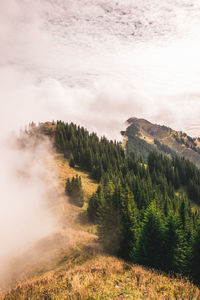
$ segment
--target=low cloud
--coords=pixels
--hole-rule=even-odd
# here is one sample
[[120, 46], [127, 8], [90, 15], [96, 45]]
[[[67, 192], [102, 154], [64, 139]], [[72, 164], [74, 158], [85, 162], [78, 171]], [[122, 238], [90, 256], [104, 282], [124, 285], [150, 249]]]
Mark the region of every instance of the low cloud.
[[1, 140], [0, 147], [1, 166], [0, 173], [0, 193], [1, 197], [0, 204], [0, 237], [1, 241], [0, 258], [1, 269], [0, 272], [0, 280], [5, 268], [10, 259], [29, 249], [38, 241], [56, 231], [58, 228], [56, 217], [52, 215], [50, 208], [55, 199], [55, 192], [53, 188], [56, 181], [56, 169], [52, 172], [52, 167], [53, 163], [51, 153], [52, 151], [50, 142], [47, 140], [39, 141], [22, 136], [19, 138], [14, 134], [7, 136], [7, 139]]

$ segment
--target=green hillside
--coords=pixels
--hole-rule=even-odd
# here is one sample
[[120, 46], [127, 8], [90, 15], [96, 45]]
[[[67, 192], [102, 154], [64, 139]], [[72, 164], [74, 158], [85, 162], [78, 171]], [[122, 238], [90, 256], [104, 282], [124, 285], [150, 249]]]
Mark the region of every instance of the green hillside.
[[[57, 196], [52, 211], [60, 216], [61, 227], [49, 244], [44, 241], [40, 243], [47, 253], [45, 262], [36, 258], [28, 267], [22, 263], [25, 256], [16, 259], [9, 268], [16, 269], [15, 277], [10, 283], [14, 287], [9, 291], [5, 292], [1, 299], [181, 299], [200, 299], [199, 289], [192, 284], [200, 284], [200, 216], [199, 212], [200, 198], [200, 171], [195, 165], [185, 158], [173, 155], [168, 156], [155, 152], [150, 152], [144, 161], [133, 153], [125, 153], [120, 143], [111, 141], [104, 137], [100, 138], [94, 133], [90, 133], [83, 127], [58, 121], [59, 122], [40, 124], [38, 128], [32, 124], [27, 131], [28, 138], [47, 135], [54, 145], [55, 151], [54, 158], [57, 168], [58, 180], [56, 184]], [[49, 255], [48, 248], [53, 249], [51, 245], [55, 245], [53, 252]], [[183, 278], [190, 278], [192, 283]], [[30, 258], [30, 252], [25, 257]], [[165, 151], [170, 151], [166, 146]]]
[[[28, 270], [24, 262], [24, 257], [16, 259], [15, 264], [11, 267], [17, 269], [21, 273], [25, 273], [25, 277], [21, 276], [20, 283], [13, 283], [13, 288], [6, 292], [0, 299], [8, 300], [42, 299], [58, 299], [56, 300], [70, 299], [74, 300], [79, 299], [133, 299], [137, 300], [142, 299], [199, 299], [200, 295], [200, 290], [186, 279], [182, 278], [176, 278], [130, 263], [116, 257], [107, 254], [103, 252], [97, 240], [96, 231], [96, 226], [90, 223], [85, 214], [85, 210], [68, 203], [64, 195], [65, 183], [67, 177], [72, 178], [75, 174], [79, 174], [82, 178], [84, 192], [87, 198], [96, 188], [95, 183], [89, 178], [87, 173], [75, 168], [70, 168], [69, 161], [60, 154], [55, 154], [54, 157], [58, 172], [58, 187], [59, 195], [56, 206], [58, 211], [62, 210], [63, 218], [63, 224], [66, 228], [67, 233], [73, 231], [74, 238], [71, 240], [70, 244], [62, 245], [58, 243], [58, 237], [51, 242], [56, 243], [57, 251], [43, 263], [38, 259], [32, 264], [29, 262]], [[46, 252], [49, 253], [48, 248], [52, 246], [45, 240], [42, 245], [46, 244]], [[20, 276], [16, 274], [17, 282]], [[29, 253], [25, 254], [31, 259]]]
[[[99, 183], [99, 187], [89, 200], [87, 211], [90, 220], [96, 224], [99, 239], [105, 251], [130, 261], [165, 271], [191, 276], [198, 281], [198, 275], [195, 262], [198, 256], [195, 249], [198, 245], [199, 215], [199, 209], [193, 210], [191, 203], [200, 204], [200, 170], [187, 159], [176, 156], [172, 159], [155, 152], [150, 152], [146, 165], [133, 154], [125, 155], [120, 143], [110, 141], [105, 138], [98, 138], [96, 134], [90, 133], [85, 129], [74, 124], [67, 124], [59, 121], [53, 134], [56, 148], [70, 158], [70, 164], [89, 172], [91, 177]], [[179, 193], [180, 188], [185, 189], [186, 193]], [[170, 241], [171, 236], [175, 239]]]

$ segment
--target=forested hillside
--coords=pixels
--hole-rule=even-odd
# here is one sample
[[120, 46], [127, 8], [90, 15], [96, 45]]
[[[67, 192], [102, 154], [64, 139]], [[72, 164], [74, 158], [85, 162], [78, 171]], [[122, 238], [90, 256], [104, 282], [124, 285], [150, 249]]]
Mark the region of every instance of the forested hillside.
[[194, 285], [200, 282], [199, 266], [200, 240], [199, 209], [199, 170], [190, 162], [183, 158], [175, 157], [171, 159], [158, 153], [150, 153], [145, 163], [133, 154], [125, 155], [120, 143], [97, 137], [95, 133], [90, 133], [85, 129], [74, 124], [67, 124], [59, 121], [55, 123], [45, 123], [38, 126], [32, 124], [25, 130], [29, 138], [35, 142], [45, 134], [49, 136], [54, 144], [56, 152], [52, 151], [54, 164], [52, 166], [57, 175], [55, 197], [51, 209], [53, 213], [60, 216], [61, 228], [52, 236], [42, 241], [11, 262], [10, 269], [11, 275], [5, 283], [13, 289], [0, 291], [0, 299], [127, 299], [200, 299], [200, 290]]
[[99, 187], [89, 200], [87, 212], [91, 221], [97, 224], [99, 239], [107, 252], [117, 255], [129, 261], [175, 274], [180, 273], [191, 277], [198, 283], [200, 279], [200, 236], [199, 213], [198, 207], [200, 203], [200, 170], [188, 160], [176, 156], [171, 159], [158, 153], [151, 152], [145, 164], [132, 153], [126, 156], [120, 143], [109, 141], [104, 137], [99, 139], [95, 133], [90, 133], [85, 129], [74, 124], [66, 124], [59, 121], [53, 130], [47, 133], [55, 137], [55, 145], [58, 151], [62, 152], [66, 157], [70, 157], [70, 166], [78, 166], [90, 172], [92, 178], [99, 182]]

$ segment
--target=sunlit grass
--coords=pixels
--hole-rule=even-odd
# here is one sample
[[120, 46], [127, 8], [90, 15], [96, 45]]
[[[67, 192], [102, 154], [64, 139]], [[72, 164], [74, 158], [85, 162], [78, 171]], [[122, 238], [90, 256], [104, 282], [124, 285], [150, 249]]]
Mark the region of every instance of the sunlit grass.
[[65, 158], [64, 158], [63, 154], [55, 154], [55, 160], [58, 167], [59, 172], [59, 176], [61, 185], [61, 191], [64, 188], [66, 181], [67, 178], [71, 178], [77, 174], [79, 175], [77, 176], [81, 176], [82, 181], [82, 185], [86, 202], [86, 204], [89, 198], [96, 190], [98, 186], [97, 182], [96, 182], [90, 178], [89, 173], [82, 170], [76, 167], [77, 168], [71, 168], [69, 165], [69, 160]]
[[180, 299], [191, 300], [200, 299], [200, 290], [188, 281], [184, 279], [179, 279], [164, 275], [152, 270], [148, 270], [142, 267], [128, 263], [118, 258], [107, 255], [103, 253], [100, 246], [97, 241], [95, 226], [88, 222], [86, 211], [67, 202], [64, 192], [64, 188], [67, 177], [71, 177], [77, 174], [82, 177], [83, 188], [86, 199], [95, 191], [98, 185], [90, 178], [88, 174], [78, 169], [70, 168], [67, 160], [61, 154], [56, 154], [55, 159], [58, 169], [58, 177], [59, 175], [58, 188], [62, 199], [60, 207], [63, 212], [63, 225], [66, 229], [68, 247], [63, 247], [60, 255], [48, 271], [44, 272], [39, 269], [31, 278], [18, 284], [4, 295], [0, 299], [9, 300], [15, 299], [24, 300], [44, 299], [45, 300], [51, 299], [60, 300], [69, 299], [73, 300], [80, 299], [87, 300], [97, 299], [101, 300], [112, 299], [120, 300], [127, 299]]
[[113, 257], [107, 256], [91, 248], [78, 248], [71, 249], [61, 266], [54, 271], [47, 274], [39, 278], [18, 286], [7, 294], [3, 299], [57, 299], [61, 300], [66, 299], [152, 299], [200, 299], [200, 293], [199, 289], [184, 279], [175, 279], [138, 266], [126, 263], [122, 260]]

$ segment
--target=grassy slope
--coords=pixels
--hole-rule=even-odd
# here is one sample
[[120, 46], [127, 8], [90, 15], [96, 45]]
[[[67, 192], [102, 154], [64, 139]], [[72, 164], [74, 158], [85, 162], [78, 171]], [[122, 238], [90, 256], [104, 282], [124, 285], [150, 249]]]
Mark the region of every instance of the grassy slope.
[[70, 178], [77, 175], [81, 176], [84, 193], [84, 196], [87, 204], [87, 202], [88, 198], [95, 192], [98, 186], [98, 184], [90, 178], [87, 172], [84, 172], [78, 168], [70, 168], [68, 160], [64, 158], [62, 154], [56, 154], [55, 157], [55, 161], [59, 171], [60, 185], [62, 192], [66, 182], [66, 178]]
[[70, 168], [67, 161], [62, 156], [57, 154], [55, 160], [58, 167], [59, 182], [57, 187], [59, 191], [58, 200], [58, 210], [62, 211], [62, 233], [60, 235], [65, 237], [64, 242], [58, 245], [60, 249], [52, 260], [52, 256], [49, 262], [42, 268], [35, 269], [35, 273], [32, 272], [28, 279], [19, 284], [8, 292], [2, 299], [106, 299], [200, 299], [200, 290], [187, 281], [182, 279], [174, 279], [141, 267], [126, 263], [122, 260], [104, 254], [98, 244], [94, 226], [88, 223], [85, 209], [81, 209], [70, 204], [66, 200], [63, 194], [66, 177], [78, 174], [82, 176], [83, 187], [86, 198], [97, 188], [97, 184], [92, 181], [87, 174], [79, 170]]
[[19, 286], [6, 295], [4, 299], [188, 299], [200, 299], [200, 292], [197, 288], [193, 286], [187, 281], [170, 278], [145, 269], [141, 267], [127, 264], [116, 258], [103, 255], [90, 248], [84, 249], [78, 248], [73, 250], [66, 256], [66, 260], [62, 265], [52, 272], [50, 272], [39, 278], [25, 283]]

